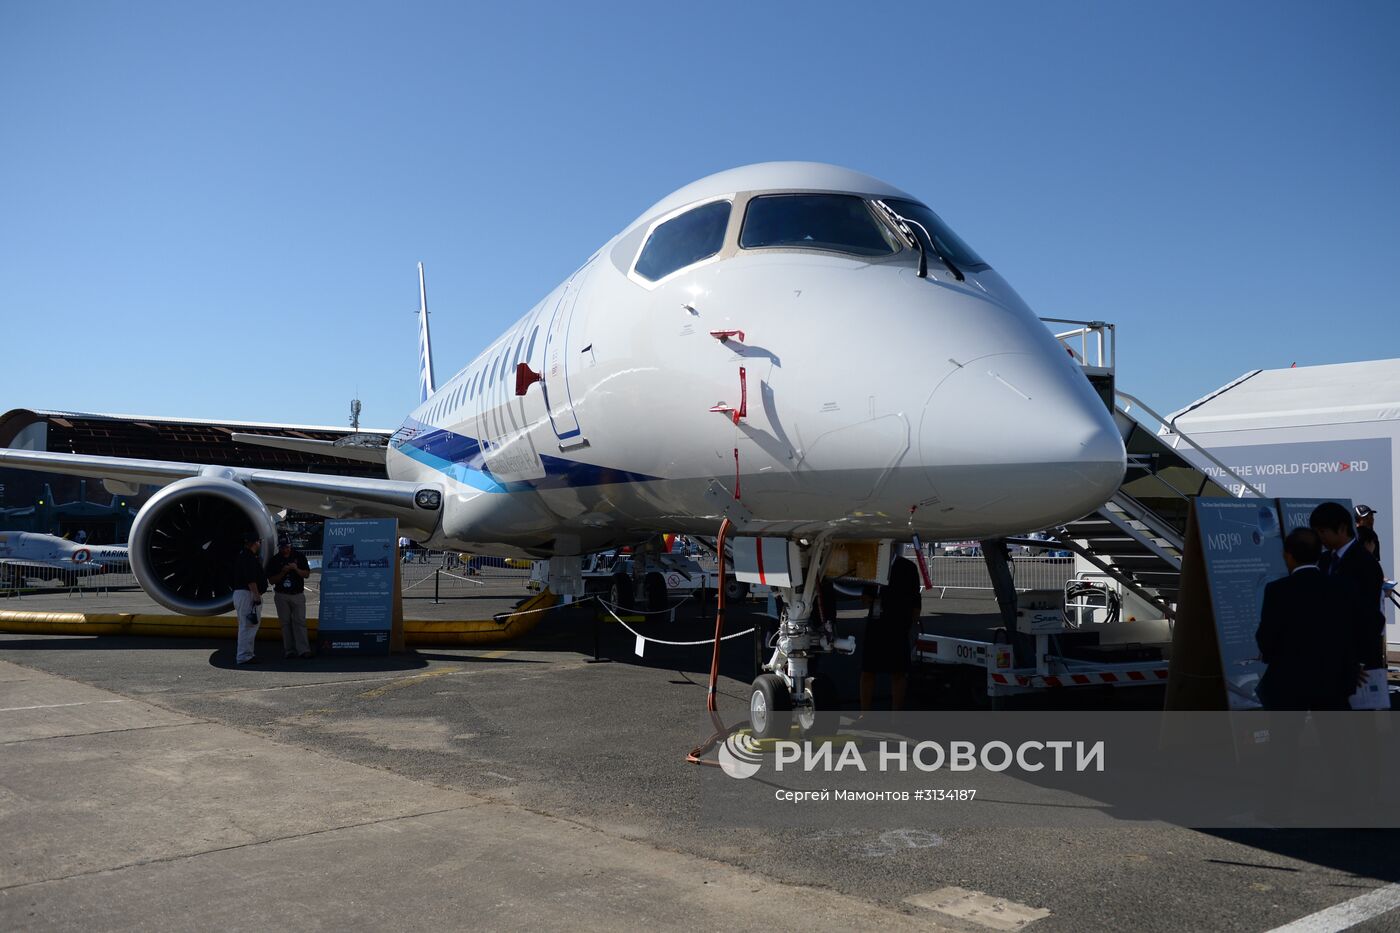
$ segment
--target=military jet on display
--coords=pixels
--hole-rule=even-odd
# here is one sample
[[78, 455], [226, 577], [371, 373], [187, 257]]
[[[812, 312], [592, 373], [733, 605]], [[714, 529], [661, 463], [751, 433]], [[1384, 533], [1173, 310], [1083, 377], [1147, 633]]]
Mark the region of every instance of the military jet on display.
[[388, 517], [425, 546], [515, 557], [547, 557], [562, 589], [584, 555], [674, 532], [699, 536], [733, 533], [740, 570], [777, 584], [786, 609], [768, 673], [755, 682], [750, 709], [756, 718], [773, 709], [816, 710], [824, 701], [807, 665], [812, 656], [849, 647], [811, 619], [816, 588], [834, 550], [849, 542], [983, 539], [1060, 525], [1095, 510], [1115, 492], [1125, 472], [1125, 447], [1109, 411], [1072, 357], [1001, 277], [917, 197], [855, 171], [817, 163], [766, 163], [721, 172], [684, 187], [648, 209], [448, 380], [439, 385], [433, 372], [424, 289], [420, 320], [420, 402], [389, 441], [384, 480], [57, 453], [0, 450], [0, 465], [163, 486], [142, 508], [131, 531], [132, 568], [147, 593], [172, 610], [200, 615], [223, 611], [231, 601], [223, 570], [243, 531], [255, 529], [270, 551], [275, 531], [268, 507], [297, 509], [332, 517]]
[[70, 580], [116, 570], [126, 572], [128, 564], [128, 548], [119, 546], [83, 544], [52, 535], [21, 532], [0, 532], [0, 585], [20, 585], [27, 580], [43, 581], [57, 579]]

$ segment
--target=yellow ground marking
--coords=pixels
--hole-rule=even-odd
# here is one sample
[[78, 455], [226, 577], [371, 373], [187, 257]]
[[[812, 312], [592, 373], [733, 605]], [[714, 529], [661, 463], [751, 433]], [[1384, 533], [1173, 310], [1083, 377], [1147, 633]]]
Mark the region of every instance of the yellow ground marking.
[[445, 667], [441, 669], [429, 671], [397, 680], [392, 681], [377, 688], [357, 694], [361, 698], [379, 698], [392, 691], [413, 685], [422, 681], [435, 677], [458, 673], [458, 669]]

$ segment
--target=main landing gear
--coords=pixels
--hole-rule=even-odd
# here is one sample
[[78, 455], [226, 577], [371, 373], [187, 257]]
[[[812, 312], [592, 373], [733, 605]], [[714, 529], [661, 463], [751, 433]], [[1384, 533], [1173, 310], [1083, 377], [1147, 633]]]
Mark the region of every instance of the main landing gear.
[[855, 639], [849, 636], [837, 639], [831, 626], [823, 619], [813, 617], [822, 572], [830, 547], [829, 540], [821, 539], [800, 548], [805, 571], [803, 586], [782, 588], [783, 610], [773, 654], [753, 683], [750, 695], [749, 716], [752, 733], [758, 739], [786, 738], [794, 720], [804, 735], [830, 735], [837, 725], [837, 692], [830, 678], [811, 670], [812, 662], [822, 654], [838, 653], [849, 654], [855, 650]]

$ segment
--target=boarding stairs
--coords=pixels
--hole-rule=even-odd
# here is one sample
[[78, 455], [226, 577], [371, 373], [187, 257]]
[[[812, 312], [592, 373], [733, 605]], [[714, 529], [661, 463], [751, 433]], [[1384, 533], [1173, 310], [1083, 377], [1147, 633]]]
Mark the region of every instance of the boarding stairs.
[[[1113, 324], [1046, 319], [1049, 325], [1075, 325], [1055, 335], [1083, 367], [1091, 383], [1111, 409], [1127, 451], [1127, 469], [1122, 484], [1110, 500], [1093, 513], [1051, 531], [1052, 536], [1095, 567], [1162, 611], [1167, 618], [1174, 618], [1190, 500], [1199, 497], [1230, 497], [1234, 495], [1221, 481], [1236, 487], [1243, 496], [1260, 494], [1195, 441], [1185, 435], [1140, 400], [1116, 388]], [[1035, 543], [1011, 538], [1012, 543]]]

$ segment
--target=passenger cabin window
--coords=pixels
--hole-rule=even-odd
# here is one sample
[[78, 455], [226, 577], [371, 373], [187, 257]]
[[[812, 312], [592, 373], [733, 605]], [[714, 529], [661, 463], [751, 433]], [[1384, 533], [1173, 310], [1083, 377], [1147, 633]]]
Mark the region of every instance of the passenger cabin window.
[[747, 249], [770, 248], [802, 248], [834, 251], [869, 257], [889, 255], [897, 250], [885, 227], [876, 218], [863, 198], [851, 195], [824, 194], [758, 195], [749, 201], [739, 241], [741, 247]]
[[[926, 206], [917, 202], [901, 199], [883, 199], [885, 203], [897, 213], [922, 225], [937, 242], [938, 252], [949, 258], [963, 271], [982, 271], [991, 267], [950, 228], [939, 216]], [[915, 235], [924, 241], [925, 247], [929, 247], [928, 239], [918, 227], [911, 225]], [[937, 261], [931, 256], [930, 262]]]
[[718, 253], [722, 245], [731, 209], [728, 201], [716, 201], [695, 208], [657, 226], [652, 232], [641, 252], [635, 266], [636, 273], [647, 280], [657, 281], [674, 272]]

